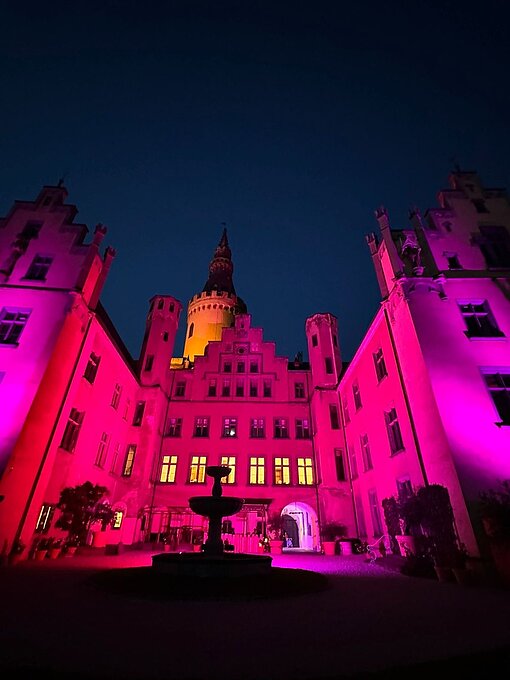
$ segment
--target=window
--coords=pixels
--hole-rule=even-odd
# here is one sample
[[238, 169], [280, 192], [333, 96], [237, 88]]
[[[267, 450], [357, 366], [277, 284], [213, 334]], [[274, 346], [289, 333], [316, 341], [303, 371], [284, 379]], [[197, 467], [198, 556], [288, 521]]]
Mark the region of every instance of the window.
[[481, 199], [472, 199], [472, 202], [475, 208], [478, 213], [488, 213], [489, 211], [486, 206], [485, 201]]
[[228, 484], [235, 484], [236, 464], [236, 458], [233, 456], [222, 456], [220, 465], [232, 468], [227, 478], [224, 478], [223, 483]]
[[276, 457], [274, 460], [274, 485], [290, 485], [290, 463], [288, 457]]
[[348, 404], [347, 398], [345, 395], [342, 399], [342, 406], [345, 424], [351, 423], [350, 422], [350, 418]]
[[231, 373], [232, 371], [232, 362], [230, 361], [225, 361], [223, 367], [223, 371], [226, 373]]
[[352, 387], [355, 409], [358, 410], [362, 407], [361, 395], [360, 394], [359, 386], [356, 382]]
[[466, 324], [467, 329], [465, 333], [467, 337], [498, 337], [503, 335], [499, 329], [488, 305], [487, 301], [474, 301], [470, 302], [459, 302], [459, 308]]
[[268, 398], [270, 398], [272, 393], [272, 389], [271, 382], [270, 380], [264, 380], [263, 383], [263, 397]]
[[84, 377], [89, 383], [93, 384], [95, 380], [100, 363], [101, 357], [96, 354], [92, 352], [89, 357], [84, 373]]
[[385, 420], [390, 446], [391, 453], [392, 455], [404, 449], [404, 446], [400, 428], [397, 417], [396, 410], [394, 408], [385, 413]]
[[55, 507], [50, 504], [43, 504], [39, 513], [36, 523], [35, 532], [38, 533], [47, 533], [49, 529], [51, 524], [51, 520], [54, 513]]
[[265, 438], [265, 422], [263, 418], [251, 418], [250, 435], [251, 438]]
[[189, 481], [191, 483], [205, 483], [205, 472], [207, 461], [207, 457], [204, 455], [196, 455], [191, 458]]
[[111, 406], [115, 409], [117, 410], [119, 405], [122, 392], [122, 386], [118, 383], [116, 383], [114, 389], [111, 402]]
[[510, 236], [506, 228], [501, 226], [479, 226], [481, 236], [475, 239], [479, 246], [489, 268], [506, 268], [510, 267]]
[[250, 457], [249, 478], [249, 484], [256, 484], [260, 485], [265, 484], [265, 461], [264, 457]]
[[370, 510], [373, 532], [374, 537], [382, 536], [383, 532], [381, 517], [377, 493], [375, 489], [370, 489], [368, 492], [368, 498]]
[[258, 373], [258, 362], [253, 360], [251, 360], [250, 363], [250, 373]]
[[257, 397], [258, 395], [258, 384], [256, 381], [250, 380], [250, 397]]
[[371, 455], [370, 447], [367, 434], [363, 434], [360, 438], [360, 444], [362, 456], [363, 466], [365, 472], [372, 469], [373, 465]]
[[510, 425], [510, 373], [502, 373], [498, 372], [496, 373], [484, 374], [484, 378], [491, 397], [501, 419], [501, 423], [498, 424]]
[[122, 472], [122, 477], [131, 477], [133, 469], [134, 462], [136, 451], [137, 445], [131, 444], [128, 445], [124, 462]]
[[175, 307], [174, 303], [170, 303], [169, 307], [169, 311], [173, 313], [175, 309]]
[[195, 420], [195, 424], [194, 437], [209, 437], [209, 417], [197, 417]]
[[141, 426], [143, 418], [145, 407], [145, 401], [139, 401], [136, 405], [133, 418], [133, 426]]
[[243, 397], [244, 395], [244, 380], [238, 380], [236, 384], [236, 397]]
[[121, 528], [124, 514], [124, 512], [120, 510], [115, 510], [114, 512], [113, 510], [113, 515], [111, 527], [114, 530], [118, 530]]
[[159, 481], [163, 483], [174, 483], [176, 476], [177, 459], [177, 455], [163, 455], [162, 460]]
[[163, 341], [166, 342], [168, 341], [169, 337], [168, 331], [167, 333], [166, 330], [163, 334]]
[[353, 480], [357, 479], [359, 475], [358, 473], [358, 469], [356, 453], [354, 445], [349, 445], [348, 449], [349, 453], [350, 469], [351, 475], [351, 479]]
[[339, 481], [346, 481], [347, 477], [346, 476], [345, 465], [343, 451], [340, 449], [334, 449], [335, 460], [335, 464], [337, 479]]
[[113, 455], [110, 467], [110, 473], [112, 474], [116, 474], [117, 470], [117, 465], [120, 449], [120, 444], [118, 441], [115, 446]]
[[274, 418], [274, 438], [288, 438], [289, 434], [288, 433], [288, 423], [286, 418]]
[[0, 344], [17, 345], [30, 315], [31, 310], [25, 309], [6, 308], [4, 307], [0, 313]]
[[336, 348], [338, 346], [338, 342], [336, 334], [333, 334], [332, 339], [333, 337], [333, 344]]
[[402, 499], [410, 498], [413, 494], [413, 490], [411, 482], [409, 478], [401, 478], [396, 481], [398, 497]]
[[380, 382], [383, 378], [387, 376], [387, 371], [383, 354], [382, 348], [379, 348], [373, 355], [374, 363], [378, 382]]
[[81, 412], [74, 408], [72, 408], [65, 428], [60, 446], [63, 449], [71, 453], [74, 452], [77, 442], [78, 437], [84, 416], [84, 412]]
[[124, 420], [127, 420], [128, 418], [131, 401], [128, 397], [125, 404], [125, 405], [123, 417]]
[[334, 404], [330, 404], [329, 406], [330, 420], [331, 428], [334, 429], [339, 429], [340, 427], [338, 410], [336, 405]]
[[310, 439], [310, 424], [308, 419], [296, 419], [296, 439]]
[[104, 468], [106, 460], [108, 450], [109, 440], [109, 435], [105, 432], [103, 432], [98, 446], [98, 450], [96, 456], [95, 464], [97, 467]]
[[294, 385], [294, 395], [296, 399], [300, 399], [305, 397], [305, 394], [304, 383], [297, 383], [297, 381]]
[[312, 346], [315, 347], [318, 345], [318, 338], [316, 334], [313, 334], [311, 338], [312, 342]]
[[445, 253], [445, 256], [447, 260], [448, 264], [448, 268], [451, 270], [458, 270], [462, 269], [462, 265], [461, 265], [457, 254], [455, 253]]
[[313, 485], [314, 481], [312, 458], [304, 458], [298, 457], [297, 461], [298, 471], [298, 485]]
[[186, 381], [177, 381], [175, 390], [174, 395], [174, 396], [179, 397], [184, 397], [185, 393]]
[[27, 279], [41, 281], [45, 281], [49, 268], [52, 264], [53, 258], [48, 256], [36, 255], [33, 260], [24, 278]]
[[154, 355], [148, 355], [146, 358], [145, 366], [144, 370], [147, 371], [151, 371], [153, 367], [154, 357]]
[[240, 373], [244, 373], [245, 371], [245, 362], [243, 361], [239, 362], [237, 362], [237, 372]]
[[182, 418], [170, 417], [167, 422], [166, 436], [171, 437], [180, 437], [181, 435], [182, 422]]
[[223, 424], [222, 437], [237, 437], [237, 418], [223, 418]]
[[164, 301], [165, 300], [161, 299], [159, 301], [158, 299], [158, 303], [157, 307], [159, 311], [160, 310], [164, 309]]
[[211, 379], [209, 382], [208, 392], [208, 396], [211, 397], [216, 397], [217, 383], [216, 379]]
[[194, 323], [192, 322], [189, 327], [188, 336], [188, 338], [191, 338], [193, 336], [194, 332]]
[[331, 357], [326, 357], [325, 360], [325, 368], [326, 374], [333, 374], [333, 362]]
[[222, 397], [226, 397], [230, 396], [230, 381], [229, 379], [225, 379], [223, 380], [222, 391]]

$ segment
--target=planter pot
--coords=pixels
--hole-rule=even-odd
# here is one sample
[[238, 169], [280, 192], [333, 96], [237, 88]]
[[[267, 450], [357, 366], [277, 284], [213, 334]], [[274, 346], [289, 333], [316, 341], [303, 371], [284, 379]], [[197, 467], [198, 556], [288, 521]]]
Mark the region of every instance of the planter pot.
[[201, 552], [202, 546], [202, 544], [194, 544], [193, 547], [193, 552]]
[[276, 541], [271, 540], [270, 543], [270, 552], [273, 554], [282, 554], [282, 547], [283, 545], [281, 540], [274, 540]]
[[340, 541], [340, 550], [342, 555], [352, 555], [353, 553], [352, 542], [350, 541]]
[[170, 552], [170, 544], [164, 544], [164, 552]]
[[435, 571], [439, 582], [445, 583], [448, 582], [455, 582], [455, 577], [453, 571], [451, 567], [446, 567], [434, 566]]
[[336, 542], [334, 541], [324, 541], [323, 540], [322, 545], [324, 552], [324, 554], [328, 556], [335, 555]]
[[47, 555], [48, 550], [37, 550], [35, 553], [35, 560], [41, 561], [45, 559]]
[[406, 535], [396, 535], [395, 537], [399, 546], [401, 556], [405, 557], [409, 554], [416, 555], [416, 540], [414, 536]]
[[53, 548], [49, 550], [49, 558], [52, 559], [56, 559], [60, 556], [61, 552], [61, 548]]
[[11, 554], [8, 559], [8, 564], [11, 565], [15, 565], [23, 559], [23, 555], [21, 554], [15, 553], [17, 554]]
[[71, 546], [67, 547], [64, 553], [65, 556], [72, 556], [76, 553], [77, 549], [77, 546]]

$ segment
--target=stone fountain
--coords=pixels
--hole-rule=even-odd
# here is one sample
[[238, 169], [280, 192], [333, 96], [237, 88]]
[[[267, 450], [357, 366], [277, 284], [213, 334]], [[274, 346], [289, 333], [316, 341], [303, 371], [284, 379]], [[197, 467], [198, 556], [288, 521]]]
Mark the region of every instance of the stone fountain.
[[221, 481], [229, 475], [232, 469], [227, 466], [208, 466], [205, 473], [214, 480], [211, 496], [196, 496], [189, 499], [191, 509], [197, 514], [209, 518], [208, 537], [201, 553], [163, 553], [152, 556], [152, 568], [177, 576], [212, 577], [228, 577], [264, 574], [269, 572], [271, 568], [272, 558], [266, 555], [255, 555], [243, 553], [225, 553], [223, 542], [221, 538], [221, 530], [223, 517], [235, 515], [242, 509], [244, 502], [242, 498], [224, 496]]

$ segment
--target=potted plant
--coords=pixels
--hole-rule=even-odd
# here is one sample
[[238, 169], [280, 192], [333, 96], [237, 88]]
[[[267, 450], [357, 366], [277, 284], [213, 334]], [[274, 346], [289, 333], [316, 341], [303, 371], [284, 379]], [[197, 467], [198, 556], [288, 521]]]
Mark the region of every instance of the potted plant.
[[35, 559], [39, 561], [44, 560], [46, 557], [49, 549], [51, 545], [51, 539], [47, 538], [41, 538], [38, 542], [36, 546], [35, 555]]
[[502, 482], [501, 490], [490, 489], [479, 494], [479, 511], [485, 533], [488, 538], [491, 552], [497, 572], [505, 585], [510, 585], [510, 479]]
[[102, 500], [107, 491], [106, 487], [86, 481], [82, 484], [72, 487], [66, 487], [61, 491], [59, 501], [56, 506], [62, 513], [55, 523], [55, 527], [62, 529], [67, 532], [69, 538], [77, 541], [79, 546], [86, 544], [88, 533], [93, 524], [100, 523], [103, 530], [113, 519], [114, 513], [110, 505]]
[[[343, 524], [339, 522], [332, 522], [334, 521], [323, 524], [321, 531], [321, 541], [323, 549], [325, 555], [335, 555], [337, 542], [347, 534], [347, 527]], [[352, 547], [349, 541], [349, 545], [352, 553]]]
[[282, 516], [278, 513], [273, 513], [268, 517], [267, 524], [267, 531], [269, 542], [270, 552], [274, 554], [281, 554], [283, 547], [283, 521]]
[[76, 552], [78, 548], [79, 544], [79, 538], [76, 536], [69, 536], [63, 543], [62, 554], [65, 556], [73, 556]]
[[55, 559], [59, 557], [61, 553], [62, 549], [62, 540], [60, 539], [53, 539], [48, 551], [48, 555], [50, 559]]
[[19, 538], [14, 541], [8, 556], [8, 562], [10, 565], [14, 565], [18, 563], [22, 558], [24, 552], [26, 548], [26, 546]]

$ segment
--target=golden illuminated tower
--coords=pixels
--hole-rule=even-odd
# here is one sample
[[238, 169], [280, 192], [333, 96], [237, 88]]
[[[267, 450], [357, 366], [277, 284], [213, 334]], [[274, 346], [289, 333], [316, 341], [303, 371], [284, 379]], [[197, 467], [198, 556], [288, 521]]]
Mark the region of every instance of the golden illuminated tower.
[[233, 265], [231, 257], [231, 251], [228, 244], [227, 232], [225, 228], [209, 266], [209, 276], [201, 293], [196, 294], [189, 302], [187, 316], [187, 327], [183, 355], [193, 362], [195, 355], [204, 355], [206, 345], [211, 341], [220, 340], [222, 329], [234, 325], [234, 316], [239, 313], [246, 313], [247, 309], [243, 300], [236, 295], [232, 277], [233, 273]]

